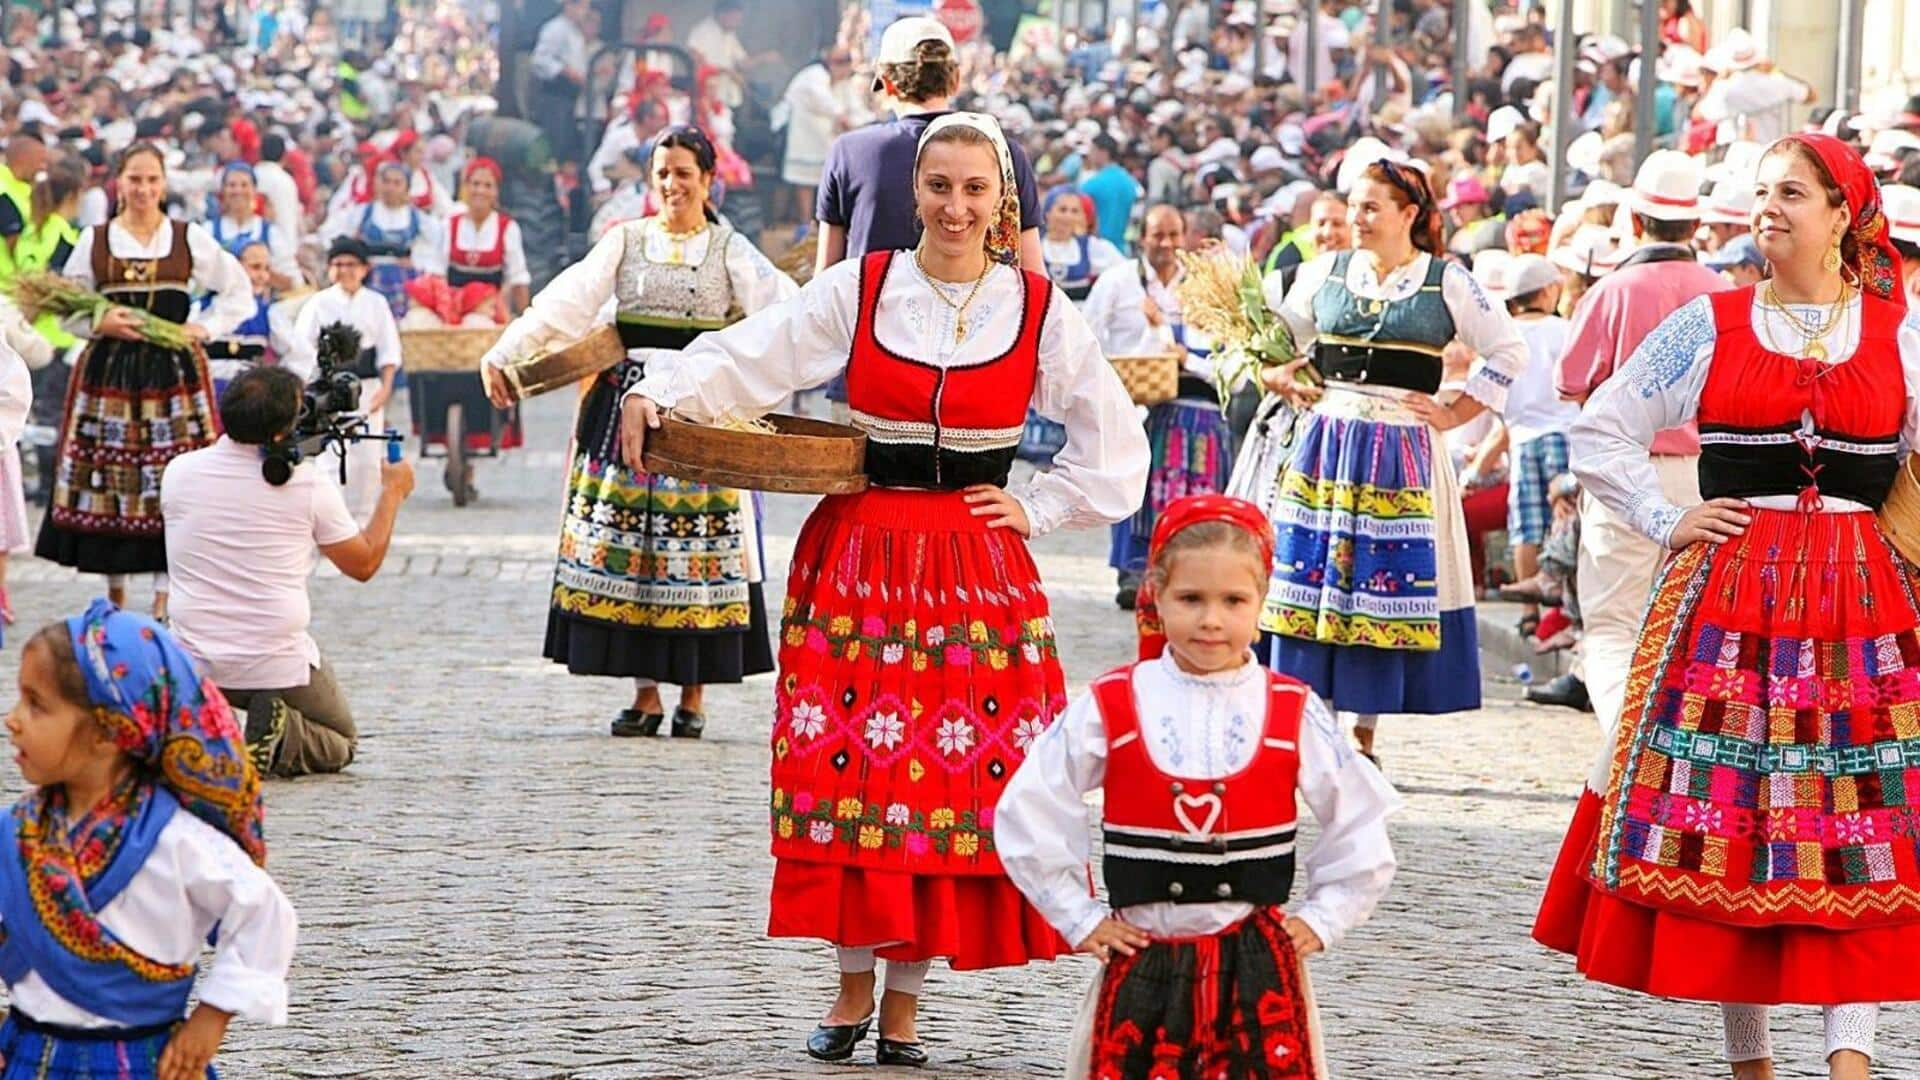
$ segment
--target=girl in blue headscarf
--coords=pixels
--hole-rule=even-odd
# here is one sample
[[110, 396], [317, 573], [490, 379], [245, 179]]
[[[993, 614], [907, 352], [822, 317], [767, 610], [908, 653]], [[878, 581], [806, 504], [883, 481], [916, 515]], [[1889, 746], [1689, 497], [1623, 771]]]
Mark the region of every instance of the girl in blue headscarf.
[[[0, 1031], [0, 1078], [104, 1076], [134, 1080], [215, 1077], [211, 1062], [232, 1016], [284, 1024], [296, 921], [290, 902], [265, 872], [260, 783], [228, 704], [164, 627], [99, 600], [82, 615], [41, 629], [22, 652], [18, 701], [5, 721], [21, 772], [32, 788], [10, 810], [0, 844], [0, 973], [13, 1007]], [[198, 986], [199, 1005], [187, 1013], [200, 951], [212, 934], [215, 964]]]

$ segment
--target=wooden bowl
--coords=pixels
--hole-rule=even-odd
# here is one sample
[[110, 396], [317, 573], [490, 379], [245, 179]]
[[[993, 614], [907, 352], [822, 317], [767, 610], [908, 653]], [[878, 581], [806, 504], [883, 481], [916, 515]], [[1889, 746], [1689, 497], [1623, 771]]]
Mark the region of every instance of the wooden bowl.
[[613, 367], [626, 358], [627, 351], [613, 325], [602, 325], [577, 342], [506, 365], [501, 369], [516, 400], [524, 400], [597, 375]]
[[867, 436], [856, 428], [813, 419], [772, 413], [762, 418], [777, 427], [778, 434], [694, 424], [669, 415], [662, 418], [661, 428], [647, 433], [643, 463], [647, 471], [695, 482], [751, 490], [791, 493], [846, 494], [864, 490], [869, 484], [863, 468]]

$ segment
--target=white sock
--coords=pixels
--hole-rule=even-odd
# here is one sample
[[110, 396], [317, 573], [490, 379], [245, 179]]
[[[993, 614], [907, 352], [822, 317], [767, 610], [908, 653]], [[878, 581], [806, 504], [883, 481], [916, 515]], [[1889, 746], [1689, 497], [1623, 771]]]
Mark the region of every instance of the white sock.
[[1823, 1007], [1825, 1035], [1825, 1052], [1828, 1059], [1839, 1050], [1856, 1050], [1870, 1059], [1874, 1057], [1876, 1029], [1879, 1005], [1872, 1003], [1858, 1003]]
[[1770, 1059], [1772, 1055], [1767, 1007], [1762, 1005], [1736, 1004], [1721, 1004], [1725, 1033], [1725, 1049], [1727, 1061], [1733, 1063]]

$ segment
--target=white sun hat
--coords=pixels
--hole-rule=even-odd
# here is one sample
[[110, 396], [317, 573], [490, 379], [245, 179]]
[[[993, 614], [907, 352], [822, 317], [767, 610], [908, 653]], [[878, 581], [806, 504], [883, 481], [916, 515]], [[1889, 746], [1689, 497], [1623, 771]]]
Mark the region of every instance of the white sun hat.
[[1674, 221], [1697, 220], [1702, 214], [1700, 192], [1704, 178], [1704, 170], [1698, 158], [1675, 150], [1658, 150], [1650, 154], [1637, 172], [1628, 202], [1634, 213], [1655, 220]]

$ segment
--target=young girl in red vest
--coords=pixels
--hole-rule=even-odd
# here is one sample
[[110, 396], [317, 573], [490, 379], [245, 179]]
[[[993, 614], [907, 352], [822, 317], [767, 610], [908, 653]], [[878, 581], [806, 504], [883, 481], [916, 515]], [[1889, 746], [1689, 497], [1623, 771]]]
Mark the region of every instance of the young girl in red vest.
[[[1068, 1076], [1301, 1080], [1329, 1075], [1303, 959], [1336, 943], [1370, 915], [1392, 879], [1396, 865], [1384, 824], [1400, 800], [1377, 770], [1346, 743], [1327, 705], [1302, 683], [1266, 670], [1251, 654], [1272, 557], [1272, 526], [1251, 502], [1205, 494], [1172, 502], [1155, 525], [1141, 599], [1141, 661], [1101, 676], [1032, 747], [998, 804], [994, 836], [1007, 874], [1064, 938], [1106, 965], [1083, 1010], [1070, 1051]], [[1088, 894], [1084, 794], [1102, 786], [1105, 792], [1103, 873], [1108, 900]], [[1313, 810], [1322, 833], [1303, 863], [1311, 883], [1299, 904], [1286, 908], [1295, 868], [1296, 792]]]

